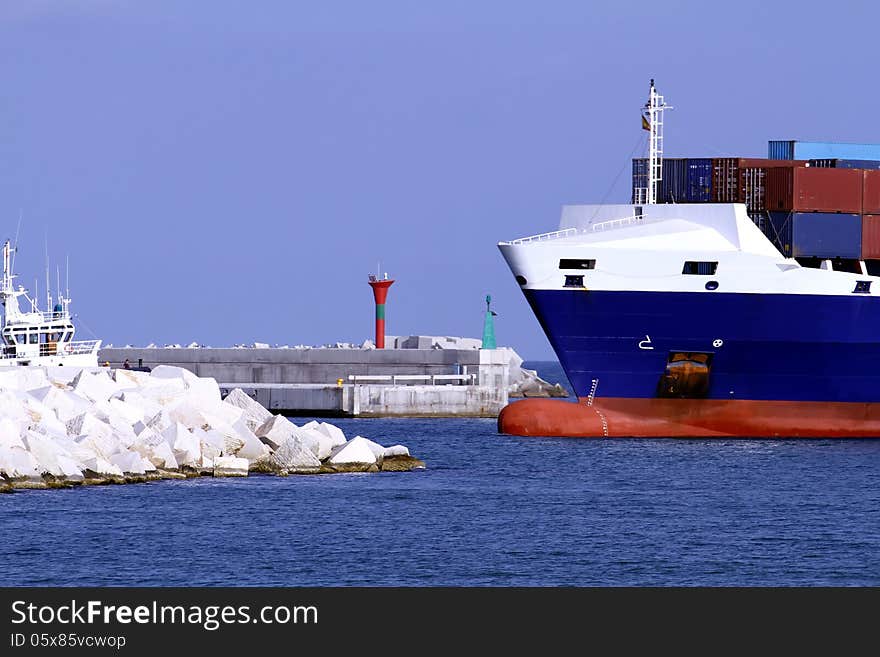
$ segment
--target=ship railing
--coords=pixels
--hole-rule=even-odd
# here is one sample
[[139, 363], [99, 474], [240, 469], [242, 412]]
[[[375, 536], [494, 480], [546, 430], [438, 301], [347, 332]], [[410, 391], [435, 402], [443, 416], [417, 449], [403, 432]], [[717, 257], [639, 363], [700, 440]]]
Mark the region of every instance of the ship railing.
[[35, 344], [2, 345], [0, 352], [0, 359], [19, 359], [37, 356], [43, 357], [50, 356], [65, 356], [96, 353], [100, 344], [101, 340], [88, 340], [88, 341], [54, 342]]
[[56, 322], [60, 320], [70, 321], [70, 314], [66, 311], [51, 312], [39, 311], [32, 311], [30, 312], [23, 312], [13, 318], [10, 318], [9, 323], [13, 325], [23, 324], [28, 325], [36, 323], [49, 323]]
[[591, 231], [599, 231], [622, 227], [627, 225], [643, 223], [644, 217], [640, 216], [630, 215], [630, 216], [618, 218], [597, 223], [591, 226]]
[[502, 243], [506, 245], [516, 245], [551, 240], [578, 234], [580, 230], [576, 228], [565, 228], [567, 229], [558, 230], [521, 238]]
[[[521, 238], [501, 243], [507, 245], [515, 245], [552, 240], [572, 236], [586, 232], [586, 229], [581, 229], [574, 227], [568, 228]], [[644, 222], [644, 216], [630, 215], [629, 216], [621, 217], [589, 225], [589, 230], [594, 232], [612, 229], [634, 224], [640, 224]]]
[[28, 315], [37, 316], [44, 322], [49, 322], [57, 320], [65, 319], [69, 319], [69, 314], [65, 311], [50, 312], [40, 311], [31, 313], [27, 313]]
[[448, 384], [469, 385], [473, 385], [477, 375], [473, 373], [463, 374], [409, 375], [349, 375], [347, 379], [353, 383], [375, 383], [393, 385], [423, 384], [428, 385]]

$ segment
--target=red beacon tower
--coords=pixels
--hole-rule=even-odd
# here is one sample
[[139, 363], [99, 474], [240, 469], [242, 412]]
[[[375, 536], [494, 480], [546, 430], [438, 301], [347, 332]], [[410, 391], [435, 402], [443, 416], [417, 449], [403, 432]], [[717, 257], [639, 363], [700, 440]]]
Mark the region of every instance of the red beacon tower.
[[373, 291], [376, 309], [375, 316], [375, 344], [377, 349], [384, 349], [385, 345], [385, 307], [388, 289], [395, 281], [389, 278], [386, 272], [383, 279], [379, 279], [377, 275], [369, 275], [369, 284]]

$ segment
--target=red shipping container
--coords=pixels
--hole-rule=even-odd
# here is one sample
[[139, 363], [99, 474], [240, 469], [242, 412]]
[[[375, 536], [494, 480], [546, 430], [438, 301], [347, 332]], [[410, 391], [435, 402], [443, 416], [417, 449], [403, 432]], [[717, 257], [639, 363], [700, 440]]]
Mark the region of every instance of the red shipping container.
[[808, 162], [804, 160], [775, 160], [755, 158], [715, 158], [713, 162], [713, 202], [736, 203], [745, 203], [749, 212], [763, 211], [767, 209], [765, 200], [767, 174], [768, 168], [785, 167], [804, 167]]
[[869, 214], [880, 214], [880, 171], [876, 170], [865, 170], [863, 173], [863, 212]]
[[862, 216], [862, 246], [861, 259], [880, 259], [880, 215], [876, 214], [867, 214]]
[[854, 169], [820, 168], [772, 168], [768, 170], [766, 204], [769, 211], [780, 211], [862, 213], [862, 197], [863, 171]]

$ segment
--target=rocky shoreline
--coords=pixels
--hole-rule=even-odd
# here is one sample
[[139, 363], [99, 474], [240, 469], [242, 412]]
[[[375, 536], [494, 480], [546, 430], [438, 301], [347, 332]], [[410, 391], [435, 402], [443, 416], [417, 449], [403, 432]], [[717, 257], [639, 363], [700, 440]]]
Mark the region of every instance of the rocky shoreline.
[[403, 445], [385, 447], [360, 435], [347, 440], [341, 429], [329, 423], [313, 421], [299, 427], [280, 415], [274, 415], [238, 388], [222, 399], [216, 380], [199, 377], [180, 367], [160, 366], [149, 373], [124, 369], [15, 368], [0, 372], [0, 493], [24, 489], [52, 489], [78, 486], [124, 484], [207, 476], [234, 477], [262, 474], [279, 476], [357, 472], [400, 472], [426, 467], [423, 461], [413, 457]]

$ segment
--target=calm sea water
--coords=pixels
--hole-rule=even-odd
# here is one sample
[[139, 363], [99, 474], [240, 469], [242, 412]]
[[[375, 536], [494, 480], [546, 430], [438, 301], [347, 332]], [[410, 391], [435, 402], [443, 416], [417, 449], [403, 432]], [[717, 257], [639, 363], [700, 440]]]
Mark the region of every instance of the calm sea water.
[[[429, 464], [423, 472], [277, 478], [205, 479], [0, 495], [0, 580], [6, 585], [417, 585], [880, 585], [880, 440], [720, 440], [528, 439], [498, 435], [495, 420], [471, 419], [334, 420], [349, 436], [361, 434], [385, 444], [403, 443]], [[556, 363], [530, 364], [553, 382], [564, 378]]]

